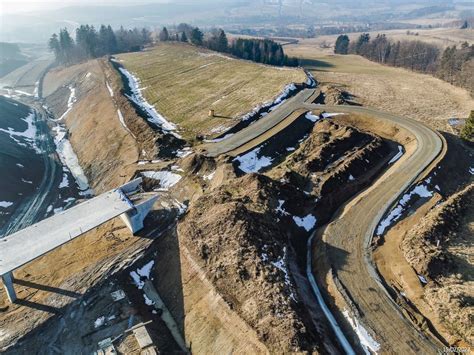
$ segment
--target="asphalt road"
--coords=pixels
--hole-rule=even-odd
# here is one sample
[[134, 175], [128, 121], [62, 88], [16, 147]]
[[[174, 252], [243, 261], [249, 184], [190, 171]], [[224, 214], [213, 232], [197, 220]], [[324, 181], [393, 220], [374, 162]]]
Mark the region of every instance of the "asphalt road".
[[[266, 132], [287, 118], [296, 110], [303, 108], [310, 110], [317, 109], [333, 112], [358, 113], [388, 121], [406, 129], [416, 137], [417, 145], [415, 150], [409, 157], [405, 157], [403, 164], [394, 166], [388, 170], [369, 188], [349, 202], [341, 215], [336, 216], [326, 227], [323, 234], [328, 259], [333, 270], [360, 311], [359, 321], [365, 328], [369, 328], [376, 340], [381, 346], [380, 352], [387, 353], [408, 354], [412, 353], [434, 354], [437, 350], [433, 340], [424, 336], [403, 316], [382, 285], [372, 263], [370, 244], [375, 228], [384, 214], [390, 207], [443, 152], [443, 141], [437, 133], [419, 122], [372, 109], [352, 106], [331, 106], [308, 104], [304, 102], [313, 94], [314, 89], [306, 89], [263, 118], [227, 139], [217, 143], [206, 144], [205, 148], [210, 156], [215, 156], [229, 152], [245, 144]], [[341, 313], [342, 309], [331, 309], [333, 313]]]

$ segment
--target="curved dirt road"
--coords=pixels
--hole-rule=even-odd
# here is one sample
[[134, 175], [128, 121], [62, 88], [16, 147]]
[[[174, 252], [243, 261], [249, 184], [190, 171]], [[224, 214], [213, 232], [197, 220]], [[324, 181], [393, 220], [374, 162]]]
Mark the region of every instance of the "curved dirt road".
[[[370, 187], [347, 204], [341, 214], [337, 216], [325, 228], [323, 234], [325, 253], [333, 272], [344, 286], [346, 292], [359, 310], [359, 321], [372, 335], [380, 345], [380, 353], [414, 353], [433, 354], [437, 352], [436, 346], [433, 341], [422, 334], [404, 317], [381, 283], [372, 263], [370, 244], [375, 228], [384, 214], [433, 162], [440, 158], [443, 148], [443, 141], [437, 133], [419, 122], [372, 109], [352, 106], [330, 106], [309, 104], [305, 102], [313, 93], [315, 89], [306, 89], [273, 112], [230, 138], [217, 143], [207, 144], [205, 148], [211, 156], [223, 154], [246, 144], [250, 147], [253, 140], [286, 119], [296, 110], [304, 108], [310, 110], [326, 110], [330, 112], [357, 113], [383, 120], [404, 128], [415, 136], [417, 143], [415, 150], [389, 169]], [[313, 259], [313, 272], [318, 273], [317, 261]]]
[[[344, 287], [349, 296], [358, 308], [360, 315], [359, 320], [365, 328], [370, 328], [375, 339], [381, 345], [380, 353], [388, 353], [407, 354], [411, 353], [436, 354], [437, 350], [434, 342], [418, 332], [410, 322], [404, 318], [382, 285], [372, 263], [370, 243], [376, 227], [383, 215], [399, 198], [435, 160], [439, 159], [443, 148], [443, 141], [435, 132], [418, 122], [375, 110], [357, 107], [337, 107], [323, 106], [325, 110], [352, 113], [358, 113], [389, 121], [408, 130], [416, 137], [417, 145], [413, 153], [388, 170], [369, 188], [349, 202], [338, 216], [324, 229], [322, 237], [327, 258], [332, 270]], [[313, 259], [313, 272], [318, 273], [317, 266]]]

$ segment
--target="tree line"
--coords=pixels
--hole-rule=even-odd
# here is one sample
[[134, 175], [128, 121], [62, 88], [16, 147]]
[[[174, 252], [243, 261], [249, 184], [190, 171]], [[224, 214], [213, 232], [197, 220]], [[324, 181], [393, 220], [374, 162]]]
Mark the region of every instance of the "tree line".
[[54, 54], [57, 62], [64, 65], [69, 65], [80, 62], [84, 60], [100, 57], [104, 55], [140, 50], [144, 46], [152, 42], [151, 33], [147, 28], [124, 29], [123, 27], [114, 31], [110, 25], [101, 25], [98, 32], [94, 26], [86, 25], [82, 25], [75, 30], [75, 40], [66, 28], [60, 29], [59, 34], [54, 33], [49, 40], [48, 44], [49, 48]]
[[225, 32], [221, 29], [214, 29], [204, 34], [198, 27], [193, 27], [187, 24], [179, 24], [176, 28], [168, 30], [165, 26], [159, 34], [160, 41], [170, 41], [189, 42], [198, 46], [202, 46], [215, 51], [231, 54], [236, 57], [264, 64], [279, 66], [298, 66], [299, 62], [297, 58], [290, 58], [285, 54], [282, 46], [273, 40], [267, 39], [245, 39], [239, 38], [229, 41]]
[[457, 46], [447, 47], [443, 52], [437, 46], [421, 41], [390, 41], [384, 34], [380, 34], [372, 39], [368, 33], [362, 33], [355, 41], [351, 41], [347, 35], [340, 35], [336, 40], [334, 52], [340, 54], [357, 54], [365, 57], [373, 61], [397, 67], [407, 68], [412, 70], [431, 74], [440, 78], [452, 84], [463, 87], [474, 93], [474, 45], [469, 46], [467, 42], [463, 43], [458, 49]]

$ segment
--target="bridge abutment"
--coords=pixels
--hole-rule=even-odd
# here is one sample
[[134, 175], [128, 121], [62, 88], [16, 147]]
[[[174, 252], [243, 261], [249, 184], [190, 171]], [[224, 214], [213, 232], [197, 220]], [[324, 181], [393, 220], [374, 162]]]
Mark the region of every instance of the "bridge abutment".
[[148, 200], [136, 205], [134, 209], [130, 211], [124, 213], [120, 215], [121, 218], [126, 225], [131, 231], [134, 234], [140, 230], [144, 228], [143, 222], [149, 212], [158, 198], [158, 196], [154, 196]]

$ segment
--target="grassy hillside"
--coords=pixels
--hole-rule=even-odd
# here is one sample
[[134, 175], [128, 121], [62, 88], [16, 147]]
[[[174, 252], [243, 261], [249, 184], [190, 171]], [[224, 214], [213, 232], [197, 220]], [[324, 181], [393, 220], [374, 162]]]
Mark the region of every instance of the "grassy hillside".
[[[283, 90], [284, 86], [292, 82], [304, 82], [307, 78], [301, 69], [276, 68], [230, 58], [214, 52], [184, 44], [160, 44], [150, 50], [143, 52], [123, 54], [118, 56], [125, 68], [139, 77], [145, 98], [163, 115], [180, 126], [183, 137], [190, 138], [198, 134], [210, 134], [213, 128], [232, 125], [238, 117], [263, 102], [271, 100]], [[208, 113], [211, 108], [217, 117], [209, 118]]]
[[404, 69], [391, 67], [372, 62], [362, 57], [355, 55], [332, 55], [331, 50], [319, 48], [312, 40], [302, 40], [298, 44], [285, 46], [285, 50], [288, 55], [304, 58], [303, 65], [307, 67], [321, 84], [336, 86], [355, 95], [355, 100], [364, 105], [381, 109], [390, 112], [422, 121], [434, 128], [454, 133], [452, 129], [448, 124], [448, 119], [454, 117], [466, 118], [474, 105], [474, 100], [466, 90], [455, 86], [426, 74], [421, 74]]

